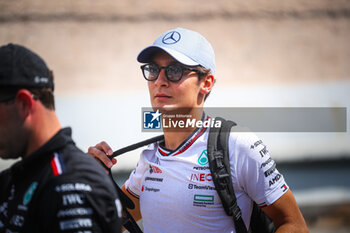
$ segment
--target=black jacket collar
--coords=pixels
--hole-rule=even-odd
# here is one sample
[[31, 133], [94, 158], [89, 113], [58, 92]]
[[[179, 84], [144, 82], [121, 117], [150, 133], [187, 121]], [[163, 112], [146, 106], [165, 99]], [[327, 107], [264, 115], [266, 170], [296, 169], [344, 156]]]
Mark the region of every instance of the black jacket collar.
[[12, 177], [16, 180], [16, 178], [23, 179], [23, 176], [27, 174], [32, 171], [37, 171], [37, 169], [42, 169], [44, 163], [48, 161], [53, 152], [57, 151], [63, 147], [68, 144], [74, 144], [74, 143], [71, 137], [72, 132], [71, 128], [64, 128], [57, 133], [48, 141], [41, 147], [35, 151], [30, 155], [26, 158], [20, 161], [15, 164], [10, 168], [14, 177]]

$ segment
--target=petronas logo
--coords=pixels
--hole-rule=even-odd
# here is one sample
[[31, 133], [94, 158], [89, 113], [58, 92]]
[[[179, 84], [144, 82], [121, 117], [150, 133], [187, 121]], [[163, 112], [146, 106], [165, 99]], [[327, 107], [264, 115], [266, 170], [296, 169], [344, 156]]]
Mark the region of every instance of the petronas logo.
[[23, 199], [23, 205], [27, 205], [31, 200], [36, 188], [37, 188], [38, 184], [37, 182], [33, 182], [26, 192]]
[[203, 165], [209, 164], [208, 163], [207, 150], [204, 150], [201, 154], [198, 159], [198, 164]]

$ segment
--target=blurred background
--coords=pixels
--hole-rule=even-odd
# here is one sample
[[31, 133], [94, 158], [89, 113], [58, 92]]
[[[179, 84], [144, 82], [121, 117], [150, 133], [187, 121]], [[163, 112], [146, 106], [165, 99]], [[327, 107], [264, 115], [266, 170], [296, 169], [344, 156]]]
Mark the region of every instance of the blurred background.
[[[249, 1], [227, 0], [178, 0], [172, 1], [150, 0], [102, 0], [98, 1], [74, 0], [49, 1], [41, 0], [0, 0], [0, 44], [15, 43], [22, 44], [39, 54], [53, 71], [55, 76], [56, 110], [62, 125], [73, 127], [73, 138], [82, 150], [103, 140], [107, 141], [114, 150], [157, 134], [141, 132], [141, 107], [150, 107], [146, 82], [143, 78], [136, 57], [140, 50], [151, 44], [158, 35], [167, 30], [181, 26], [199, 32], [211, 42], [216, 54], [216, 84], [206, 103], [206, 107], [345, 107], [350, 108], [350, 0], [287, 0], [283, 1], [271, 0]], [[350, 232], [350, 135], [347, 127], [347, 132], [333, 133], [258, 133], [259, 137], [264, 141], [293, 192], [312, 232]], [[113, 171], [118, 183], [123, 183], [138, 161], [140, 149], [121, 156]], [[0, 170], [7, 168], [15, 161], [0, 160]]]

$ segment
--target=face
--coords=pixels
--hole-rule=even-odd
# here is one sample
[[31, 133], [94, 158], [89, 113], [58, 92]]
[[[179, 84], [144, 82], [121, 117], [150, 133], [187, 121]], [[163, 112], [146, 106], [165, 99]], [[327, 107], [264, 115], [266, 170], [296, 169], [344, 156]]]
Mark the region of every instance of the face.
[[25, 146], [28, 141], [24, 139], [28, 137], [23, 128], [23, 120], [20, 115], [17, 107], [14, 100], [8, 102], [1, 102], [0, 105], [0, 157], [4, 159], [17, 158], [23, 155]]
[[[184, 71], [184, 73], [181, 80], [177, 82], [172, 82], [167, 79], [165, 74], [165, 70], [163, 68], [159, 74], [158, 79], [154, 81], [148, 81], [148, 85], [152, 107], [155, 109], [162, 108], [160, 109], [165, 109], [188, 108], [192, 109], [193, 108], [200, 107], [204, 104], [200, 100], [200, 93], [201, 83], [198, 79], [197, 73], [193, 71]], [[153, 59], [153, 63], [157, 64], [159, 66], [164, 67], [177, 62], [171, 56], [161, 50], [160, 52], [156, 53]]]

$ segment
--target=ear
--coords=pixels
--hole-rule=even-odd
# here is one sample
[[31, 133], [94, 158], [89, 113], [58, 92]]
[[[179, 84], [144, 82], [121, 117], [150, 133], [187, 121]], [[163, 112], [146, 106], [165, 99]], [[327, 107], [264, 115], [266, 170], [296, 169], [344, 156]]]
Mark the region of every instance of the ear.
[[27, 117], [33, 110], [33, 109], [35, 106], [35, 101], [32, 96], [32, 93], [25, 89], [20, 89], [17, 93], [16, 100], [15, 98], [15, 103], [19, 113], [23, 119]]
[[215, 78], [214, 77], [212, 74], [210, 74], [208, 75], [201, 80], [200, 89], [200, 93], [204, 95], [208, 94], [211, 90], [215, 82]]

